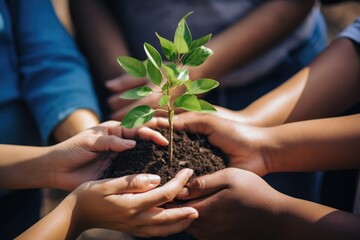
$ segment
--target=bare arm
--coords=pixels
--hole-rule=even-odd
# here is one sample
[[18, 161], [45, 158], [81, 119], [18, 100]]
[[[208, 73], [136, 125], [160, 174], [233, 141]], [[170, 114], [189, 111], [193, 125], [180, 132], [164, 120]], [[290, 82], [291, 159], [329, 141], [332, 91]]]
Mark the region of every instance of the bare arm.
[[269, 172], [304, 171], [329, 170], [346, 169], [356, 169], [360, 168], [360, 114], [342, 117], [313, 120], [292, 123], [270, 128], [264, 129], [266, 142], [264, 149], [263, 147], [264, 159]]
[[102, 180], [84, 183], [63, 200], [58, 207], [18, 237], [17, 239], [75, 239], [82, 231], [96, 227], [116, 230], [126, 232], [136, 236], [146, 237], [155, 236], [164, 236], [176, 233], [187, 228], [189, 225], [198, 215], [196, 210], [188, 207], [168, 209], [165, 209], [158, 206], [172, 200], [182, 189], [192, 175], [191, 169], [183, 169], [173, 179], [163, 186], [156, 188], [160, 182], [160, 176], [146, 174], [126, 176], [121, 178], [109, 179]]
[[271, 126], [291, 122], [309, 119], [334, 116], [343, 112], [349, 108], [360, 102], [360, 97], [358, 89], [360, 89], [360, 59], [355, 47], [351, 41], [343, 38], [335, 41], [318, 57], [306, 68], [302, 70], [281, 86], [256, 101], [244, 110], [239, 112], [241, 121], [255, 125], [262, 126]]
[[53, 137], [54, 137], [56, 141], [60, 142], [65, 140], [75, 135], [80, 132], [85, 130], [91, 127], [93, 127], [99, 124], [99, 117], [91, 111], [84, 109], [80, 109], [76, 110], [67, 117], [63, 122], [59, 123], [57, 127], [54, 129], [53, 133]]
[[188, 204], [199, 211], [199, 219], [193, 223], [187, 231], [196, 238], [203, 239], [218, 239], [222, 238], [229, 239], [302, 239], [358, 239], [360, 235], [360, 220], [359, 216], [307, 201], [290, 197], [280, 193], [269, 186], [263, 179], [252, 173], [244, 170], [230, 168], [198, 178], [188, 186], [190, 195], [186, 199], [195, 199]]
[[299, 26], [310, 12], [315, 2], [314, 0], [300, 1], [295, 0], [291, 1], [283, 1], [273, 0], [271, 1], [266, 1], [243, 18], [209, 42], [206, 46], [214, 50], [214, 55], [209, 58], [204, 64], [191, 70], [195, 72], [191, 78], [196, 79], [203, 77], [219, 78], [224, 74], [232, 70], [243, 66], [261, 55], [273, 47], [285, 38]]
[[117, 24], [102, 1], [94, 0], [70, 0], [70, 7], [71, 13], [75, 27], [76, 37], [80, 42], [97, 74], [101, 81], [105, 81], [117, 77], [123, 73], [116, 60], [119, 55], [129, 55], [120, 27]]

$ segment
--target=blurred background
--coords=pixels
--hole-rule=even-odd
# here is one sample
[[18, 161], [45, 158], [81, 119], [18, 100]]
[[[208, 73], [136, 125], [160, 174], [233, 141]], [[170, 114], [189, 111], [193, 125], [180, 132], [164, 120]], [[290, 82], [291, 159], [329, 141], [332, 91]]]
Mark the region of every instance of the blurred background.
[[[351, 2], [349, 3], [345, 3], [330, 5], [322, 6], [322, 11], [325, 17], [327, 25], [329, 42], [343, 29], [354, 20], [356, 16], [360, 16], [360, 3], [355, 3]], [[97, 229], [93, 229], [83, 233], [77, 240], [95, 240], [99, 239], [108, 240], [130, 240], [135, 239], [128, 235], [113, 231], [107, 230]], [[50, 190], [45, 190], [44, 199], [43, 214], [46, 214], [54, 208], [61, 200], [61, 199], [68, 194], [65, 192]], [[53, 0], [54, 5], [56, 9], [57, 14], [61, 17], [63, 23], [70, 32], [74, 32], [72, 26], [67, 9], [67, 1], [61, 0]]]

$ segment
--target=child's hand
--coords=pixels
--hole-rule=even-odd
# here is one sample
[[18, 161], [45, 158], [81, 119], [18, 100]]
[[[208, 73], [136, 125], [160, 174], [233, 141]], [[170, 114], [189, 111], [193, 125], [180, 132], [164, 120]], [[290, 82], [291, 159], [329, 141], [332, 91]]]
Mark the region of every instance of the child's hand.
[[167, 145], [167, 140], [161, 134], [153, 130], [143, 127], [129, 130], [120, 127], [120, 123], [115, 121], [109, 121], [87, 130], [75, 136], [68, 140], [49, 148], [49, 155], [47, 159], [50, 159], [47, 165], [52, 164], [52, 170], [49, 171], [50, 177], [50, 186], [56, 188], [67, 190], [72, 190], [81, 184], [87, 181], [99, 179], [105, 169], [109, 167], [111, 160], [117, 153], [134, 147], [136, 143], [134, 140], [123, 139], [126, 138], [133, 138], [137, 136], [143, 139], [149, 139], [160, 145]]
[[62, 205], [66, 205], [72, 218], [77, 225], [76, 226], [78, 232], [95, 227], [106, 228], [126, 232], [136, 236], [144, 237], [159, 236], [164, 236], [182, 231], [187, 228], [192, 221], [198, 217], [197, 211], [191, 207], [165, 209], [158, 206], [171, 201], [177, 196], [192, 175], [193, 171], [189, 169], [184, 169], [176, 175], [176, 177], [163, 186], [156, 188], [160, 182], [160, 178], [155, 175], [144, 174], [127, 176], [126, 177], [96, 181], [85, 183], [78, 188], [63, 201]]

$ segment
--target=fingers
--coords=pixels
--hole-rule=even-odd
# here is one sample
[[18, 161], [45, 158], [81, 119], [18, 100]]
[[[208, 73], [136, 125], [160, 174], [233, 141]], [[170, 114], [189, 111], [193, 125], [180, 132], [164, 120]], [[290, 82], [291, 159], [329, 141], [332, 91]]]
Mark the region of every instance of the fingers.
[[188, 191], [181, 191], [181, 194], [178, 195], [177, 198], [184, 199], [193, 199], [203, 197], [217, 192], [227, 187], [226, 178], [223, 176], [226, 175], [226, 171], [222, 170], [211, 174], [202, 176], [197, 178], [186, 186], [186, 187]]
[[174, 208], [167, 209], [159, 208], [155, 207], [138, 215], [139, 222], [141, 222], [146, 226], [151, 226], [166, 225], [175, 223], [188, 219], [194, 219], [198, 218], [199, 215], [197, 210], [192, 207], [188, 207]]
[[156, 175], [150, 174], [139, 174], [135, 175], [131, 175], [119, 178], [101, 180], [93, 182], [103, 189], [103, 195], [111, 195], [125, 193], [136, 193], [145, 192], [155, 188], [159, 185], [160, 181], [160, 177]]
[[193, 173], [193, 170], [189, 169], [183, 169], [171, 180], [164, 185], [153, 190], [145, 193], [134, 196], [134, 203], [138, 206], [140, 210], [145, 210], [153, 207], [158, 206], [171, 201], [175, 198], [189, 180]]
[[93, 151], [110, 151], [119, 152], [133, 148], [136, 144], [136, 141], [128, 139], [124, 139], [117, 136], [111, 135], [106, 135], [104, 136], [96, 136], [96, 139], [93, 145], [94, 146]]
[[168, 141], [161, 133], [149, 128], [145, 127], [140, 127], [138, 131], [138, 136], [139, 134], [140, 138], [147, 140], [150, 140], [159, 145], [164, 146], [168, 145], [169, 142]]
[[143, 78], [138, 78], [125, 74], [121, 76], [114, 79], [110, 80], [105, 83], [105, 85], [110, 91], [118, 93], [125, 91], [126, 91], [135, 87], [143, 85], [147, 83], [148, 81], [147, 79]]
[[188, 219], [176, 223], [164, 225], [156, 226], [147, 226], [142, 228], [136, 233], [133, 234], [137, 236], [140, 237], [150, 238], [148, 237], [163, 237], [177, 233], [181, 232], [188, 228], [190, 225], [194, 220], [195, 219]]

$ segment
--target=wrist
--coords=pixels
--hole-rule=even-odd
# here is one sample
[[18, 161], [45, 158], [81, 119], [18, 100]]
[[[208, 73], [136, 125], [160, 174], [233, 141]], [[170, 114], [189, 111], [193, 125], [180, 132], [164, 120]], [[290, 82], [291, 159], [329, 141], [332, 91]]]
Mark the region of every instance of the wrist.
[[69, 239], [75, 239], [84, 231], [90, 228], [86, 226], [86, 225], [78, 210], [79, 203], [78, 202], [78, 197], [76, 193], [76, 191], [75, 191], [71, 193], [59, 204], [58, 208], [58, 210], [62, 212], [62, 216], [64, 219], [69, 221], [68, 227], [69, 231]]
[[259, 143], [258, 143], [261, 154], [260, 154], [265, 167], [266, 173], [263, 175], [271, 173], [276, 172], [277, 172], [276, 165], [274, 159], [274, 153], [278, 147], [278, 146], [274, 133], [276, 133], [277, 132], [272, 129], [274, 128], [259, 128], [261, 132], [260, 137], [261, 135], [260, 139]]

